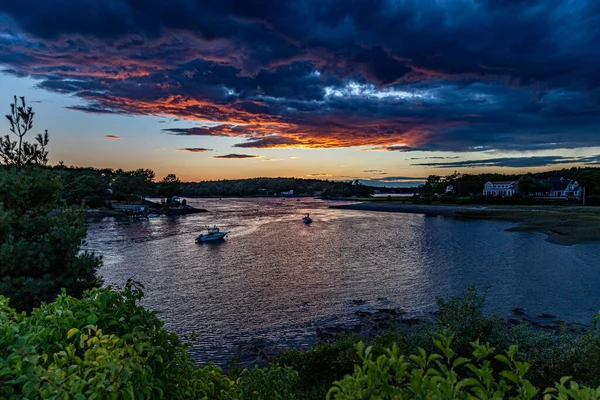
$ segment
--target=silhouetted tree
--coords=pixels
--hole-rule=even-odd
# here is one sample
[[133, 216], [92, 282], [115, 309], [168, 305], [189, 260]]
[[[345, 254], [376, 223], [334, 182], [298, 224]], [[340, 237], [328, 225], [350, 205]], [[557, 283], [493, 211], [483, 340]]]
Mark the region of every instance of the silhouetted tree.
[[122, 197], [126, 199], [126, 201], [132, 201], [137, 196], [141, 197], [143, 201], [145, 196], [152, 188], [152, 182], [156, 174], [151, 169], [138, 169], [134, 171], [126, 171], [119, 174], [112, 183], [113, 194], [118, 197]]
[[18, 138], [14, 142], [8, 134], [0, 138], [0, 157], [2, 164], [10, 166], [17, 165], [17, 171], [21, 171], [22, 165], [34, 164], [46, 165], [48, 161], [46, 147], [49, 141], [48, 131], [46, 130], [44, 134], [38, 134], [35, 139], [37, 143], [31, 143], [24, 141], [24, 137], [33, 127], [33, 118], [35, 114], [31, 107], [26, 106], [25, 97], [20, 97], [20, 105], [16, 96], [14, 96], [14, 102], [10, 106], [12, 113], [5, 115], [10, 124], [10, 131]]
[[174, 196], [179, 194], [181, 188], [180, 181], [178, 177], [174, 174], [169, 174], [163, 178], [159, 183], [159, 195], [170, 198]]

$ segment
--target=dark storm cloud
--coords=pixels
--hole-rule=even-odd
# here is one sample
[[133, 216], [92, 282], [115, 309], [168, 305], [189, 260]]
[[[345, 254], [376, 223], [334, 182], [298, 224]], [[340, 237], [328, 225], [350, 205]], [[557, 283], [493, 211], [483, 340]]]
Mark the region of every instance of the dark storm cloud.
[[247, 148], [268, 148], [282, 146], [280, 147], [301, 144], [301, 142], [293, 138], [288, 137], [274, 136], [269, 137], [260, 138], [256, 139], [252, 139], [248, 141], [234, 145], [234, 147]]
[[426, 166], [440, 168], [458, 168], [481, 167], [507, 167], [518, 168], [541, 167], [563, 164], [572, 164], [576, 163], [591, 164], [597, 164], [600, 160], [600, 156], [586, 157], [541, 156], [532, 156], [530, 157], [507, 157], [490, 159], [461, 161], [457, 162], [443, 163], [428, 163], [410, 164], [418, 166]]
[[177, 148], [176, 150], [178, 151], [194, 153], [203, 153], [209, 151], [213, 151], [212, 149], [202, 148]]
[[238, 154], [226, 154], [228, 155], [214, 156], [213, 157], [213, 158], [224, 159], [245, 159], [253, 158], [257, 158], [261, 157], [256, 155]]
[[244, 140], [235, 147], [248, 148], [283, 147], [365, 147], [393, 151], [523, 151], [600, 146], [600, 102], [600, 3], [591, 1], [528, 0], [524, 1], [480, 0], [434, 1], [311, 0], [203, 1], [62, 0], [51, 2], [23, 0], [0, 3], [0, 62], [6, 74], [37, 77], [40, 89], [77, 96], [85, 102], [71, 109], [92, 113], [152, 114], [213, 123], [210, 127], [172, 128], [164, 132], [176, 135], [237, 137]]
[[122, 139], [122, 137], [121, 136], [113, 135], [105, 135], [104, 138], [111, 140], [115, 140]]

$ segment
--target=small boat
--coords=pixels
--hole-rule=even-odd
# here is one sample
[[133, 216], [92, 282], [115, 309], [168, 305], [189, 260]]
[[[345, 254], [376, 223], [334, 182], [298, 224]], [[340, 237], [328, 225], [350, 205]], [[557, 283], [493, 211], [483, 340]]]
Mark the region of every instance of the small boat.
[[308, 213], [306, 216], [302, 218], [303, 223], [308, 224], [312, 223], [313, 222]]
[[156, 218], [161, 216], [160, 214], [154, 213], [150, 213], [152, 214], [149, 214], [148, 213], [147, 218]]
[[208, 230], [207, 234], [200, 234], [200, 235], [196, 237], [195, 242], [200, 242], [222, 240], [227, 236], [229, 232], [221, 232], [219, 228], [215, 225], [213, 227], [209, 227]]
[[285, 197], [283, 197], [280, 199], [285, 201]]

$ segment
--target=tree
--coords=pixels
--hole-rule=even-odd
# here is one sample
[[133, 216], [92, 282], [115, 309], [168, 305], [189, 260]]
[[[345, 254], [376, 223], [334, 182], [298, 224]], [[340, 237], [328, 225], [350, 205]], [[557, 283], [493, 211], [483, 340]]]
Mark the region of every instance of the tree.
[[16, 96], [14, 96], [14, 102], [10, 106], [12, 113], [5, 115], [10, 124], [10, 131], [19, 139], [12, 141], [9, 135], [0, 138], [0, 159], [4, 165], [17, 165], [17, 171], [21, 171], [22, 165], [35, 164], [45, 165], [48, 161], [46, 147], [49, 141], [48, 131], [46, 130], [44, 134], [37, 134], [36, 139], [37, 143], [32, 144], [23, 140], [24, 136], [33, 128], [33, 118], [35, 114], [31, 107], [26, 106], [25, 97], [20, 97], [21, 102], [20, 106]]
[[165, 197], [170, 198], [180, 193], [180, 181], [178, 177], [174, 174], [169, 174], [163, 178], [159, 183], [159, 194]]
[[444, 189], [444, 179], [437, 175], [430, 175], [427, 179], [425, 184], [421, 188], [422, 193], [426, 196], [430, 196], [435, 194], [439, 194], [443, 193]]
[[517, 183], [519, 190], [522, 194], [527, 194], [544, 193], [550, 190], [551, 188], [550, 184], [544, 180], [538, 180], [530, 173], [520, 177]]
[[86, 227], [83, 214], [76, 209], [59, 207], [57, 201], [61, 184], [55, 172], [45, 169], [30, 167], [17, 174], [12, 173], [11, 169], [0, 169], [0, 294], [10, 298], [11, 305], [19, 310], [30, 310], [44, 302], [51, 302], [64, 287], [70, 295], [79, 296], [86, 290], [101, 284], [101, 279], [95, 274], [101, 265], [101, 259], [92, 253], [79, 251], [86, 235]]
[[152, 182], [156, 174], [151, 169], [139, 169], [134, 171], [127, 171], [119, 174], [112, 183], [113, 194], [118, 197], [122, 197], [129, 202], [133, 200], [136, 196], [144, 199], [145, 195], [152, 189]]

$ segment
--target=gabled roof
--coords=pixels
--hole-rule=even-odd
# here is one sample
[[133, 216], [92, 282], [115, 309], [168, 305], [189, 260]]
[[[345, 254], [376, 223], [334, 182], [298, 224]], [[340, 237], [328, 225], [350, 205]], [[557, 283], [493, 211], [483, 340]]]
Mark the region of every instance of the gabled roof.
[[561, 177], [551, 177], [547, 179], [547, 180], [550, 185], [554, 191], [563, 191], [574, 181], [571, 179], [565, 179]]
[[502, 184], [511, 184], [517, 182], [515, 181], [487, 181], [490, 183], [495, 184], [493, 185]]

